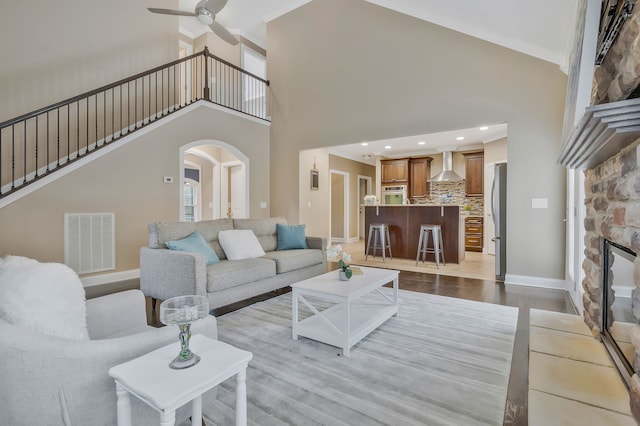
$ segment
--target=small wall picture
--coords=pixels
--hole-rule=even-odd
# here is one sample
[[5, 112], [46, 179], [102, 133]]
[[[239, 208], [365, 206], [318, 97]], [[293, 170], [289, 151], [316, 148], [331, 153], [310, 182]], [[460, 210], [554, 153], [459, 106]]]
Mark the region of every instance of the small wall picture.
[[311, 188], [313, 190], [318, 190], [319, 188], [319, 171], [315, 168], [311, 170], [310, 178]]

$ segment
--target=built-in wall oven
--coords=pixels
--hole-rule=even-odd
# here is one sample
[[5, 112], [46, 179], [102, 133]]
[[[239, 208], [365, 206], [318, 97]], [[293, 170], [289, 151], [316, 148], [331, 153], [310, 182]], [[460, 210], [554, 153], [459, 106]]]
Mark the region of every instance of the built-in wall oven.
[[392, 186], [386, 186], [382, 187], [383, 204], [405, 204], [407, 199], [407, 185], [394, 185]]

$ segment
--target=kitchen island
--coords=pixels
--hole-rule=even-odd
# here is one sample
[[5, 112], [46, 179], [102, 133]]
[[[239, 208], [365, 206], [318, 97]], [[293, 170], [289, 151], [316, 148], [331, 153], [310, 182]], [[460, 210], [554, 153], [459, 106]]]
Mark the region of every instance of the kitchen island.
[[[389, 227], [390, 238], [393, 257], [416, 259], [420, 230], [420, 226], [424, 224], [440, 225], [442, 230], [445, 262], [450, 263], [459, 263], [464, 260], [465, 253], [464, 236], [464, 225], [463, 218], [460, 213], [460, 206], [454, 205], [412, 205], [387, 205], [365, 206], [365, 251], [370, 223], [386, 223]], [[426, 259], [433, 262], [435, 257], [432, 253], [428, 253]], [[378, 248], [376, 255], [381, 255]], [[428, 246], [432, 246], [431, 238]]]

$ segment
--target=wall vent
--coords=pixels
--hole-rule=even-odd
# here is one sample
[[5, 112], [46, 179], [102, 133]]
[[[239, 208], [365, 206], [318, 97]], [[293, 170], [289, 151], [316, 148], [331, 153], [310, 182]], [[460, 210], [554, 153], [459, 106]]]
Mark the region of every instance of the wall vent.
[[115, 213], [66, 213], [64, 231], [64, 263], [79, 274], [91, 273], [115, 269]]

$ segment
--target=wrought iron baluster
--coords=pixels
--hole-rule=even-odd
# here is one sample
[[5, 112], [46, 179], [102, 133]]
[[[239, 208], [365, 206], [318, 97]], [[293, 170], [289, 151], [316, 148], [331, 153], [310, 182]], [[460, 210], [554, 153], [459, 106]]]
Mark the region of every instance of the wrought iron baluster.
[[[58, 161], [57, 165], [59, 168], [60, 162], [60, 158], [61, 154], [60, 147], [60, 116], [59, 109], [56, 109], [57, 123], [57, 127], [56, 131], [57, 135], [57, 153]], [[67, 154], [67, 162], [68, 160], [68, 152]]]
[[97, 99], [98, 95], [97, 93], [94, 97], [94, 104], [95, 124], [95, 133], [94, 150], [98, 148], [98, 103]]
[[12, 139], [11, 156], [12, 160], [11, 165], [12, 163], [11, 182], [11, 189], [15, 189], [15, 125], [12, 125]]
[[[38, 117], [36, 114], [35, 121], [35, 157], [36, 161], [35, 170], [35, 178], [38, 178], [38, 169], [39, 149], [38, 124]], [[0, 144], [0, 152], [1, 150], [1, 142]], [[1, 163], [1, 157], [0, 159], [0, 165]], [[0, 131], [0, 136], [1, 134], [1, 129]]]
[[23, 148], [24, 146], [23, 155], [23, 186], [26, 182], [27, 176], [27, 132], [26, 119], [23, 123]]

